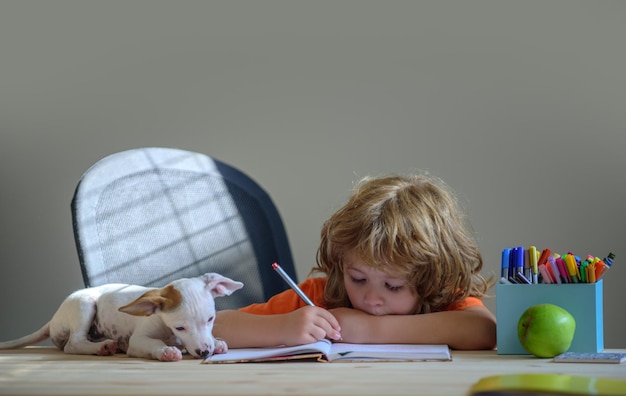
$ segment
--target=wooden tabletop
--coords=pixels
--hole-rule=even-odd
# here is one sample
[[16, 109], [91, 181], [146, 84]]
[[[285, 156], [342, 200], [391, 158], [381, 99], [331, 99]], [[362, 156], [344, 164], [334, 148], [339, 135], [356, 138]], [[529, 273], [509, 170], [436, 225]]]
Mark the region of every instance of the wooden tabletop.
[[0, 351], [0, 394], [23, 395], [262, 395], [434, 395], [466, 395], [470, 386], [483, 377], [497, 374], [518, 373], [558, 373], [626, 379], [626, 364], [555, 363], [550, 359], [541, 359], [529, 356], [497, 355], [495, 351], [453, 351], [453, 360], [449, 362], [365, 363], [327, 363], [303, 362], [223, 364], [205, 365], [194, 359], [186, 357], [180, 362], [162, 362], [131, 358], [121, 355], [109, 357], [67, 355], [52, 347], [30, 347], [24, 349]]

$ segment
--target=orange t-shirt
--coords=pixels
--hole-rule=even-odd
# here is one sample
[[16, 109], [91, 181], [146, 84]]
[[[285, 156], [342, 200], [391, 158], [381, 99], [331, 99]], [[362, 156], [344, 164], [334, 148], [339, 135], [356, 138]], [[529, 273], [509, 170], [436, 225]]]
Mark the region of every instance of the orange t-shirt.
[[[256, 314], [279, 314], [291, 312], [306, 305], [306, 304], [293, 290], [289, 289], [272, 297], [266, 303], [257, 303], [241, 308], [240, 311]], [[328, 308], [324, 300], [323, 293], [327, 278], [322, 277], [308, 278], [298, 286], [311, 299], [316, 306], [324, 308]], [[457, 301], [452, 304], [445, 309], [446, 311], [459, 310], [463, 310], [472, 306], [484, 306], [481, 300], [475, 297], [466, 297], [465, 299]]]

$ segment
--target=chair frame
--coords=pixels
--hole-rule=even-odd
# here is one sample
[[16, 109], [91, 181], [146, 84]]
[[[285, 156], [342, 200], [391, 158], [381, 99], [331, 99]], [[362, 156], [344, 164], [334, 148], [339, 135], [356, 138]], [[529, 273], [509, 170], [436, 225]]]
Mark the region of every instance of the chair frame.
[[[138, 175], [147, 172], [152, 174], [172, 169], [188, 172], [197, 172], [199, 176], [222, 177], [230, 193], [245, 193], [254, 203], [254, 208], [240, 206], [234, 201], [243, 221], [258, 264], [265, 300], [288, 287], [271, 268], [273, 262], [278, 262], [281, 266], [293, 279], [297, 279], [292, 255], [285, 228], [277, 208], [268, 194], [256, 181], [238, 169], [213, 157], [204, 154], [172, 148], [147, 147], [124, 151], [110, 155], [97, 162], [85, 172], [77, 186], [71, 204], [71, 208], [74, 234], [84, 285], [89, 287], [104, 283], [92, 269], [101, 267], [103, 258], [96, 252], [89, 251], [88, 241], [98, 240], [97, 226], [90, 227], [89, 223], [95, 223], [95, 207], [84, 204], [91, 199], [89, 194], [100, 194], [112, 183], [121, 178]], [[247, 211], [255, 210], [254, 214], [258, 222], [247, 221]], [[274, 246], [266, 246], [270, 239]], [[267, 238], [268, 229], [273, 238]], [[125, 165], [120, 167], [118, 161]]]

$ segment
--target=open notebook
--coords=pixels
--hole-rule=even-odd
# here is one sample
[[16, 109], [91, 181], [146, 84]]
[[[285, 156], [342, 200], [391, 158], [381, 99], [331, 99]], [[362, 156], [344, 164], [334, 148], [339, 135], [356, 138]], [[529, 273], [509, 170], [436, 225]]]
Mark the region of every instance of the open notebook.
[[232, 363], [278, 361], [311, 359], [323, 362], [346, 361], [423, 361], [427, 360], [444, 361], [452, 360], [448, 345], [385, 344], [364, 344], [332, 343], [325, 339], [310, 344], [288, 347], [231, 349], [226, 354], [217, 354], [204, 359], [201, 363]]

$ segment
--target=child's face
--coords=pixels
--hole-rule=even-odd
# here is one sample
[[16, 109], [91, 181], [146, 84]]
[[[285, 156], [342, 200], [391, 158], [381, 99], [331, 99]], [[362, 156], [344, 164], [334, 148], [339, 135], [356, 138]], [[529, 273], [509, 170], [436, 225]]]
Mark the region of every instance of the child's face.
[[404, 276], [392, 273], [386, 273], [369, 267], [349, 251], [344, 257], [344, 284], [350, 301], [354, 308], [373, 315], [401, 315], [412, 314], [418, 298], [416, 294], [408, 284]]

